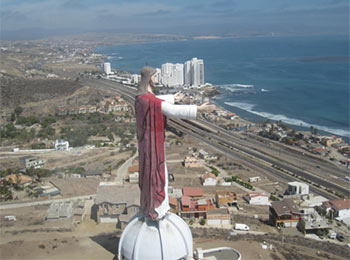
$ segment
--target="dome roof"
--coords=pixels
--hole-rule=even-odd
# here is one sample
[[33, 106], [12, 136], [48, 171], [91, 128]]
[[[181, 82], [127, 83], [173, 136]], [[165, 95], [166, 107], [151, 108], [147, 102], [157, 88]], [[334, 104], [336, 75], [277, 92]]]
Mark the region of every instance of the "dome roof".
[[178, 216], [172, 213], [168, 213], [162, 220], [156, 221], [146, 219], [140, 214], [134, 217], [128, 224], [123, 232], [119, 242], [119, 259], [123, 259], [136, 260], [140, 259], [144, 260], [151, 259], [149, 260], [162, 259], [179, 259], [183, 257], [192, 257], [192, 235], [190, 230], [186, 223]]

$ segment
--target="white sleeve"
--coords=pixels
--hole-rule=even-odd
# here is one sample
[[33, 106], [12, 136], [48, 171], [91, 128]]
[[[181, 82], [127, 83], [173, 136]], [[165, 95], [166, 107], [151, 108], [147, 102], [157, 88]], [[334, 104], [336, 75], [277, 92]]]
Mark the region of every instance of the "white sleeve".
[[173, 118], [188, 119], [192, 120], [196, 119], [197, 113], [197, 105], [174, 105], [166, 102], [162, 102], [161, 104], [161, 108], [164, 115]]
[[173, 104], [175, 103], [174, 95], [170, 95], [172, 94], [168, 95], [157, 95], [156, 97], [165, 101], [168, 103]]

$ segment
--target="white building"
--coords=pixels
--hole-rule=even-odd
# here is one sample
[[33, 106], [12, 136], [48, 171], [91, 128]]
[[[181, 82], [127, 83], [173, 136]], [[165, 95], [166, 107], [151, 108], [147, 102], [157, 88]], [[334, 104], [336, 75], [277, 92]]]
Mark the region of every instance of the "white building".
[[309, 193], [309, 185], [304, 183], [298, 182], [290, 182], [289, 184], [288, 182], [288, 187], [286, 192], [290, 195], [308, 195]]
[[183, 64], [178, 64], [180, 63], [175, 64], [169, 63], [167, 63], [162, 65], [161, 72], [161, 81], [160, 81], [163, 85], [171, 87], [174, 86], [183, 86], [184, 82], [184, 79]]
[[24, 156], [26, 157], [21, 157], [20, 159], [22, 163], [25, 167], [27, 169], [32, 168], [37, 169], [42, 167], [45, 166], [46, 162], [46, 160], [44, 159], [39, 159], [35, 157], [29, 156]]
[[194, 86], [198, 87], [199, 86], [204, 85], [204, 63], [202, 59], [192, 58], [192, 60], [188, 61], [185, 62], [185, 74], [184, 72], [185, 78], [185, 84], [188, 86]]
[[107, 62], [104, 62], [102, 68], [103, 66], [103, 72], [107, 74], [107, 75], [111, 74], [111, 64]]
[[216, 186], [217, 184], [217, 180], [215, 175], [211, 173], [207, 173], [209, 174], [205, 174], [202, 178], [203, 178], [203, 186]]
[[56, 140], [55, 143], [55, 150], [60, 150], [65, 151], [69, 149], [69, 142], [61, 139], [60, 140]]
[[186, 61], [184, 65], [184, 82], [185, 86], [190, 86], [192, 81], [191, 74], [191, 61]]
[[162, 76], [161, 69], [160, 68], [156, 68], [156, 71], [157, 83], [161, 84], [162, 80]]
[[168, 195], [177, 199], [181, 198], [183, 195], [182, 188], [178, 188], [170, 186], [168, 188]]
[[132, 74], [131, 77], [131, 83], [138, 84], [140, 82], [141, 76], [137, 74]]
[[200, 149], [199, 152], [199, 158], [204, 159], [208, 159], [209, 155], [208, 152], [207, 152], [202, 149]]
[[249, 182], [257, 182], [261, 180], [260, 176], [255, 176], [257, 177], [251, 177], [249, 178]]
[[270, 206], [272, 204], [269, 201], [269, 196], [265, 194], [256, 192], [252, 192], [254, 193], [247, 194], [247, 195], [243, 197], [249, 204], [256, 205], [266, 205]]

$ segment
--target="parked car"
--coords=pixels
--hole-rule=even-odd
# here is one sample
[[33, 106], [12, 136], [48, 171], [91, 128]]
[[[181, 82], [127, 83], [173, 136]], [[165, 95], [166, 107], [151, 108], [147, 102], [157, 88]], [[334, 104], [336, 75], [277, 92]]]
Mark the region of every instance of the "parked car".
[[245, 224], [242, 224], [236, 223], [234, 227], [235, 230], [238, 230], [249, 231], [249, 226]]
[[335, 239], [337, 235], [335, 232], [331, 231], [328, 233], [328, 238], [333, 239]]
[[336, 237], [339, 241], [343, 242], [345, 238], [344, 237], [343, 235], [339, 234], [337, 234]]
[[12, 216], [8, 215], [10, 216], [6, 216], [3, 218], [7, 221], [16, 221], [16, 216]]

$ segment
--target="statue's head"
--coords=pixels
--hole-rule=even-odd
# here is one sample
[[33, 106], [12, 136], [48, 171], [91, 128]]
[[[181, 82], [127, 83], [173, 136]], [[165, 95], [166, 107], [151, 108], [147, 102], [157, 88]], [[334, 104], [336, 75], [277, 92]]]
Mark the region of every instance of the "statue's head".
[[141, 95], [149, 93], [148, 92], [148, 86], [154, 87], [154, 83], [156, 83], [155, 75], [157, 71], [156, 70], [155, 68], [148, 66], [146, 66], [142, 68], [141, 73], [141, 80], [138, 88], [137, 95]]

